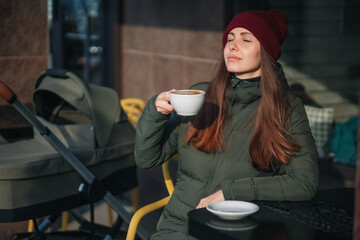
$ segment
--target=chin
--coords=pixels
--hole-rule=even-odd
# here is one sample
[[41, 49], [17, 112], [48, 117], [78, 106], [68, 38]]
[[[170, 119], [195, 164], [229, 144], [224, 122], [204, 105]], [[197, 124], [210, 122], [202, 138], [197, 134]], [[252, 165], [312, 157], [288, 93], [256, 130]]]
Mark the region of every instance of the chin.
[[246, 74], [246, 72], [235, 70], [228, 70], [229, 72], [234, 74], [237, 75], [241, 75]]
[[238, 73], [242, 73], [244, 71], [242, 71], [236, 67], [228, 66], [230, 67], [227, 67], [228, 72], [236, 74]]

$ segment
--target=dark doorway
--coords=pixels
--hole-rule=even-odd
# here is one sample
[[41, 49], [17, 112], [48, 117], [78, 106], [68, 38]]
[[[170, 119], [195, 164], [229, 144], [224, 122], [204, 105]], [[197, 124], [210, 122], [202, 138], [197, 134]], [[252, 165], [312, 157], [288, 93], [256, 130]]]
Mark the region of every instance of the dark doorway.
[[113, 0], [49, 0], [52, 9], [50, 19], [50, 66], [54, 68], [66, 69], [75, 73], [86, 82], [109, 87], [114, 87], [114, 26], [116, 18], [117, 1]]

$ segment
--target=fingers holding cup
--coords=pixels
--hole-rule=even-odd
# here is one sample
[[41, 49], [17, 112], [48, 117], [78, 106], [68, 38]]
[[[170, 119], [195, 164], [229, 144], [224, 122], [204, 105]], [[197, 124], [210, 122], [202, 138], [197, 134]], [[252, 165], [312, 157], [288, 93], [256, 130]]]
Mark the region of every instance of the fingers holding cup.
[[172, 89], [172, 90], [160, 93], [155, 101], [155, 104], [157, 111], [165, 115], [172, 114], [170, 113], [174, 112], [174, 109], [170, 102], [170, 93], [171, 91], [175, 91], [175, 89]]

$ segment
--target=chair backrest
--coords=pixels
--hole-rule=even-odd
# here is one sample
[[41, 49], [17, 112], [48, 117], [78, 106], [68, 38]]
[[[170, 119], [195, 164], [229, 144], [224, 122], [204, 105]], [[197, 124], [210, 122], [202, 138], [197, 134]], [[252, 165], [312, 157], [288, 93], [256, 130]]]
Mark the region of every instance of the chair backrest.
[[[142, 218], [144, 216], [149, 213], [166, 205], [168, 202], [174, 190], [174, 185], [171, 176], [170, 172], [169, 167], [170, 160], [178, 160], [178, 155], [175, 155], [172, 157], [162, 165], [162, 169], [164, 180], [169, 196], [150, 204], [143, 207], [138, 210], [134, 215], [129, 225], [128, 231], [127, 235], [126, 240], [134, 240], [135, 238], [136, 232], [138, 225]], [[145, 106], [145, 102], [140, 99], [134, 98], [129, 98], [125, 99], [121, 99], [121, 105], [127, 115], [129, 120], [135, 128]]]
[[[134, 127], [135, 129], [136, 127], [137, 121], [138, 121], [146, 104], [143, 100], [136, 98], [126, 98], [120, 100], [121, 105], [128, 117], [128, 119]], [[171, 161], [166, 161], [162, 166], [162, 170], [166, 187], [169, 194], [171, 196], [174, 190], [174, 185], [172, 180], [171, 177], [169, 169], [169, 162]], [[178, 160], [178, 156], [174, 155], [173, 157], [168, 160], [177, 160]]]
[[127, 115], [128, 119], [132, 125], [136, 128], [137, 121], [138, 121], [140, 117], [145, 106], [145, 102], [141, 99], [135, 98], [124, 98], [126, 99], [121, 99], [120, 102], [121, 105]]

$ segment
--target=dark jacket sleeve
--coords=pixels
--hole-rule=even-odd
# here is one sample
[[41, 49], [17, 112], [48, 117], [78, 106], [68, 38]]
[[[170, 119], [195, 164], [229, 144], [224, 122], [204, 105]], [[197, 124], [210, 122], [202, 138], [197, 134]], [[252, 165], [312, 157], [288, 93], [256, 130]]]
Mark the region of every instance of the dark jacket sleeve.
[[150, 99], [145, 108], [142, 115], [137, 124], [135, 142], [135, 160], [137, 165], [142, 168], [150, 168], [161, 165], [173, 155], [177, 152], [178, 130], [180, 120], [175, 113], [170, 115], [172, 116], [164, 115], [156, 110], [155, 104], [156, 96], [154, 97]]
[[294, 97], [290, 103], [293, 108], [291, 122], [291, 133], [297, 144], [301, 145], [301, 150], [294, 155], [289, 164], [285, 166], [285, 173], [282, 175], [278, 175], [271, 177], [259, 177], [240, 179], [236, 180], [224, 181], [221, 186], [225, 199], [250, 200], [267, 200], [280, 201], [287, 200], [298, 201], [311, 199], [317, 191], [319, 174], [318, 171], [318, 158], [315, 143], [311, 133], [306, 113], [303, 105], [300, 99]]

